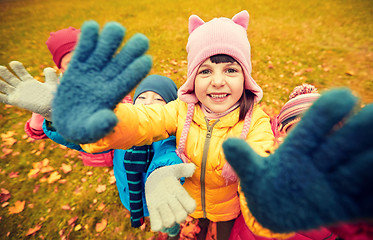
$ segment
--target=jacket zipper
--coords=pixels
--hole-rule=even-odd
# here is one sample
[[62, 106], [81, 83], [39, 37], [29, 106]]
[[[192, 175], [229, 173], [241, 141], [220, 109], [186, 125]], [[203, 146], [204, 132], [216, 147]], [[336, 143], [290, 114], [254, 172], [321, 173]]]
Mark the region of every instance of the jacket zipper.
[[219, 120], [219, 119], [214, 122], [210, 127], [209, 122], [209, 120], [205, 117], [206, 124], [207, 130], [205, 142], [203, 152], [201, 167], [200, 184], [201, 182], [201, 202], [203, 214], [203, 218], [206, 218], [206, 211], [205, 192], [205, 177], [207, 160], [208, 152], [213, 128], [215, 125]]

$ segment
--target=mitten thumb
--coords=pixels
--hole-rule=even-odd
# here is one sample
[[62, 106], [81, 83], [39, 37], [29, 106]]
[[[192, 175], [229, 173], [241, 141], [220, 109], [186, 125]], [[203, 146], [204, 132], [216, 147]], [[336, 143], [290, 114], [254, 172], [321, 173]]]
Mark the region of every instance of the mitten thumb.
[[57, 87], [58, 82], [58, 78], [56, 72], [53, 68], [47, 67], [49, 68], [45, 68], [43, 72], [44, 72], [45, 78], [45, 83], [49, 85], [52, 89], [52, 90], [54, 93]]
[[196, 168], [196, 166], [192, 163], [180, 163], [182, 164], [178, 164], [170, 166], [170, 171], [172, 171], [174, 176], [179, 179], [183, 177], [191, 177], [193, 174]]
[[260, 166], [256, 163], [260, 162], [258, 160], [262, 158], [243, 140], [238, 138], [231, 138], [226, 140], [223, 144], [223, 148], [226, 159], [233, 168], [239, 177], [242, 183], [242, 179], [249, 180], [253, 180], [258, 173], [258, 169]]
[[81, 135], [80, 134], [80, 139], [74, 139], [81, 143], [92, 143], [96, 142], [110, 133], [112, 129], [116, 126], [118, 120], [114, 112], [108, 109], [104, 109], [96, 112], [90, 116], [87, 122], [83, 127], [83, 131]]

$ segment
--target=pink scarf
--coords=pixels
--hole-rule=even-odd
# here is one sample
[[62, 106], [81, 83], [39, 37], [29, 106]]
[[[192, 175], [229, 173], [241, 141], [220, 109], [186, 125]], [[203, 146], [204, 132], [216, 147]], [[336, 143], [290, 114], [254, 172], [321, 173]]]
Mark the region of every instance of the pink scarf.
[[200, 105], [203, 112], [207, 119], [210, 120], [214, 119], [218, 119], [228, 114], [233, 111], [237, 108], [239, 107], [239, 103], [234, 104], [234, 105], [227, 110], [222, 113], [216, 113], [212, 111], [200, 102]]

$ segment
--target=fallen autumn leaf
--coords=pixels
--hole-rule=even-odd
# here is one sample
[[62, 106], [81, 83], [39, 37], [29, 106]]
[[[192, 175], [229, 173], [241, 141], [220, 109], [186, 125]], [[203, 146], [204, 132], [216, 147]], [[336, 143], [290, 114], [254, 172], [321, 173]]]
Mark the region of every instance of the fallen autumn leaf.
[[0, 202], [5, 202], [10, 199], [11, 195], [9, 191], [3, 188], [1, 188], [0, 198]]
[[96, 224], [96, 232], [101, 232], [105, 229], [107, 225], [107, 221], [106, 219], [102, 219], [102, 220], [101, 222]]
[[24, 210], [25, 202], [26, 201], [16, 201], [14, 205], [15, 206], [9, 207], [8, 211], [9, 209], [9, 214], [16, 214], [22, 212]]
[[70, 225], [75, 224], [76, 220], [77, 222], [78, 216], [76, 216], [72, 218], [68, 221], [68, 225]]
[[47, 180], [49, 184], [53, 183], [61, 178], [61, 175], [56, 171], [54, 171], [48, 178], [48, 180]]
[[98, 185], [97, 189], [96, 187], [96, 192], [100, 193], [105, 191], [106, 189], [106, 185]]
[[30, 228], [26, 234], [26, 236], [29, 236], [34, 234], [41, 229], [42, 226], [41, 225], [37, 225], [33, 228]]
[[62, 163], [60, 168], [65, 174], [71, 172], [72, 170], [72, 169], [71, 165], [68, 165], [64, 163]]

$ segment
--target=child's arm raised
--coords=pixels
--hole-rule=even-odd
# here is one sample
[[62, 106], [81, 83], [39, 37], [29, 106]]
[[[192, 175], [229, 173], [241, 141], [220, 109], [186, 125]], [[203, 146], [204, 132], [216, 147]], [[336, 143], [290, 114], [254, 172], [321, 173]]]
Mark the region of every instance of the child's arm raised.
[[120, 120], [112, 132], [103, 138], [92, 144], [82, 144], [81, 146], [86, 152], [93, 153], [105, 151], [111, 149], [128, 149], [134, 146], [150, 145], [152, 143], [167, 138], [176, 133], [176, 124], [178, 113], [178, 106], [184, 103], [176, 99], [175, 101], [169, 103], [164, 106], [158, 104], [146, 105], [119, 104], [114, 111], [116, 116]]
[[280, 147], [270, 156], [265, 158], [258, 156], [244, 141], [237, 139], [229, 139], [223, 145], [225, 156], [240, 177], [241, 185], [251, 212], [258, 221], [265, 227], [277, 232], [287, 232], [315, 228], [342, 221], [351, 221], [355, 219], [373, 218], [373, 210], [372, 206], [373, 198], [372, 184], [373, 180], [373, 143], [371, 139], [373, 134], [372, 122], [373, 116], [373, 103], [367, 106], [353, 116], [354, 107], [358, 100], [345, 88], [324, 93], [312, 106], [303, 118], [291, 132]]
[[120, 24], [113, 22], [106, 24], [100, 35], [98, 23], [92, 21], [88, 21], [83, 24], [81, 31], [80, 39], [76, 48], [68, 69], [64, 74], [53, 102], [53, 122], [57, 130], [66, 140], [78, 143], [92, 143], [107, 135], [114, 127], [118, 121], [113, 111], [115, 107], [136, 85], [149, 71], [151, 67], [151, 57], [144, 55], [148, 48], [148, 40], [143, 34], [137, 34], [129, 40], [117, 55], [113, 57], [115, 52], [121, 43], [125, 33], [125, 29]]

